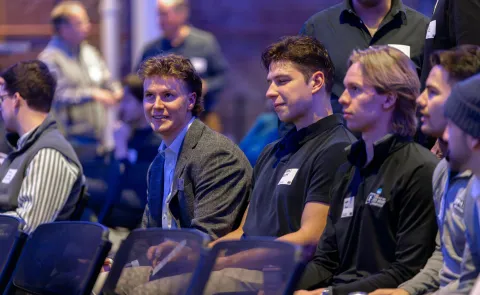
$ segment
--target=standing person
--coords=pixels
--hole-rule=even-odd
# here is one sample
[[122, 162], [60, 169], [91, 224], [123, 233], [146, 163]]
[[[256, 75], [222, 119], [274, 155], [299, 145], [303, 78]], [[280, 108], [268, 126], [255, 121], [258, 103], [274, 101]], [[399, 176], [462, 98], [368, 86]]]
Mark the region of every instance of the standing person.
[[123, 95], [121, 84], [112, 78], [103, 58], [97, 50], [86, 41], [91, 27], [87, 11], [80, 1], [64, 1], [55, 6], [51, 14], [51, 20], [55, 34], [51, 39], [47, 46], [39, 55], [39, 59], [46, 63], [57, 79], [57, 86], [53, 108], [56, 117], [67, 135], [91, 137], [100, 144], [103, 150], [113, 150], [113, 121], [110, 108], [118, 102]]
[[351, 130], [362, 132], [362, 138], [348, 148], [348, 162], [339, 169], [331, 195], [330, 209], [325, 230], [319, 242], [313, 259], [307, 266], [298, 288], [311, 290], [321, 288], [310, 292], [301, 290], [298, 294], [348, 294], [355, 291], [369, 292], [384, 287], [395, 287], [414, 276], [423, 266], [434, 250], [437, 230], [431, 183], [434, 169], [437, 163], [435, 156], [426, 149], [413, 142], [411, 137], [416, 129], [416, 99], [419, 94], [420, 83], [414, 65], [408, 57], [398, 50], [387, 46], [375, 46], [368, 49], [354, 51], [349, 60], [349, 67], [344, 83], [346, 89], [340, 98], [347, 125]]
[[141, 62], [153, 56], [172, 53], [184, 56], [189, 59], [202, 79], [202, 92], [204, 96], [204, 111], [201, 117], [204, 122], [210, 127], [215, 130], [221, 132], [222, 127], [218, 115], [214, 112], [214, 108], [219, 98], [220, 91], [224, 88], [226, 81], [227, 63], [223, 55], [216, 39], [211, 33], [196, 28], [188, 23], [190, 11], [190, 5], [188, 0], [157, 0], [157, 5], [160, 21], [162, 36], [156, 40], [145, 46], [141, 58]]
[[425, 38], [425, 32], [428, 22], [428, 17], [403, 4], [401, 0], [343, 0], [342, 2], [315, 14], [306, 21], [299, 34], [315, 37], [323, 43], [330, 54], [336, 69], [335, 73], [331, 99], [334, 113], [342, 113], [342, 106], [338, 103], [338, 99], [344, 91], [343, 80], [348, 69], [346, 62], [353, 49], [364, 49], [376, 45], [391, 45], [401, 49], [412, 59], [419, 74], [424, 62], [423, 54]]
[[83, 176], [82, 167], [72, 147], [58, 130], [55, 120], [49, 114], [54, 97], [56, 82], [54, 77], [43, 62], [36, 60], [17, 63], [1, 74], [5, 84], [0, 86], [1, 112], [7, 132], [14, 132], [20, 137], [17, 142], [11, 142], [12, 146], [16, 146], [15, 151], [11, 152], [0, 167], [0, 213], [18, 217], [25, 222], [25, 231], [30, 234], [37, 226], [43, 223], [69, 219], [74, 211], [80, 195], [83, 182]]

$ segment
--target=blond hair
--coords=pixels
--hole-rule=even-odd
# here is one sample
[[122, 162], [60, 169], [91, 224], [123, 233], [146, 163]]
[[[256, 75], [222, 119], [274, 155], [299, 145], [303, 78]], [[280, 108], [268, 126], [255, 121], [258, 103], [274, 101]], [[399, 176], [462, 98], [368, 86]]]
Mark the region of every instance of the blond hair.
[[363, 50], [354, 50], [349, 59], [348, 65], [350, 66], [355, 63], [359, 62], [366, 82], [375, 89], [378, 94], [388, 94], [396, 96], [396, 101], [391, 121], [391, 131], [402, 136], [413, 136], [416, 131], [417, 122], [416, 115], [416, 99], [420, 92], [420, 83], [415, 66], [408, 56], [407, 56], [399, 50], [389, 46], [373, 46]]

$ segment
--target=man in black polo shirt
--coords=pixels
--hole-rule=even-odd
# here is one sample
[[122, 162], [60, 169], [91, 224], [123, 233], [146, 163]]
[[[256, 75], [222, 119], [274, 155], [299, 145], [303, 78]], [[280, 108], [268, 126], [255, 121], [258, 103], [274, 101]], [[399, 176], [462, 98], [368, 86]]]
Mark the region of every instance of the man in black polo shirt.
[[428, 23], [428, 17], [404, 5], [401, 0], [343, 0], [343, 2], [317, 13], [307, 20], [301, 29], [300, 34], [314, 37], [322, 42], [330, 54], [335, 67], [334, 83], [332, 93], [332, 104], [334, 113], [341, 113], [342, 108], [337, 100], [344, 91], [343, 80], [348, 69], [346, 62], [353, 49], [364, 49], [374, 45], [391, 45], [399, 47], [411, 57], [419, 74], [423, 64], [423, 50], [425, 39], [425, 33]]
[[370, 292], [380, 288], [395, 287], [414, 276], [423, 266], [434, 250], [437, 228], [431, 182], [437, 160], [431, 152], [412, 141], [411, 137], [416, 130], [415, 101], [419, 93], [420, 83], [415, 71], [415, 67], [408, 57], [396, 49], [386, 46], [374, 47], [361, 51], [354, 51], [349, 60], [350, 66], [344, 81], [346, 89], [340, 98], [347, 126], [354, 131], [362, 132], [362, 139], [348, 148], [348, 162], [340, 168], [335, 179], [327, 224], [313, 259], [307, 266], [299, 287], [304, 289], [327, 288], [313, 291], [301, 291], [297, 294], [328, 294], [341, 295], [356, 291]]
[[331, 90], [334, 68], [329, 56], [322, 44], [313, 38], [296, 36], [285, 38], [267, 48], [262, 55], [263, 64], [268, 72], [267, 80], [269, 84], [266, 96], [271, 101], [281, 121], [295, 124], [295, 128], [282, 138], [264, 148], [254, 168], [253, 191], [249, 207], [244, 216], [242, 225], [237, 229], [220, 240], [238, 239], [244, 236], [267, 236], [302, 245], [316, 245], [324, 229], [330, 201], [329, 194], [337, 168], [346, 161], [345, 147], [351, 144], [355, 139], [343, 124], [340, 115], [333, 115], [329, 99]]

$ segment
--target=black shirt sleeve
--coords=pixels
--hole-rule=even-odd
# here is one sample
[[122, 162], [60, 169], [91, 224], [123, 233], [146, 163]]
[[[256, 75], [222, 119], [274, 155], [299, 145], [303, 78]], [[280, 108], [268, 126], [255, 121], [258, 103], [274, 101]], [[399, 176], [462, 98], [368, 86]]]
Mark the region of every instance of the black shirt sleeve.
[[306, 198], [304, 203], [313, 202], [317, 202], [326, 204], [330, 204], [330, 193], [331, 187], [334, 182], [335, 174], [340, 166], [347, 161], [345, 149], [350, 143], [340, 142], [331, 146], [323, 153], [317, 156], [315, 163], [314, 170], [311, 177]]
[[302, 277], [300, 281], [297, 285], [298, 289], [303, 289], [310, 290], [329, 286], [335, 273], [335, 271], [339, 266], [339, 262], [338, 249], [335, 231], [335, 228], [329, 213], [326, 226], [324, 231], [317, 246], [316, 252], [312, 261], [309, 262], [305, 269]]
[[398, 185], [403, 188], [398, 193], [395, 200], [398, 211], [398, 228], [396, 236], [397, 244], [395, 251], [395, 261], [387, 268], [367, 278], [348, 284], [333, 287], [333, 293], [339, 295], [360, 290], [366, 292], [371, 292], [379, 288], [395, 288], [400, 284], [412, 278], [424, 265], [433, 252], [435, 247], [435, 238], [437, 231], [437, 227], [431, 181], [435, 165], [423, 165], [415, 170], [405, 182]]
[[478, 28], [480, 24], [480, 20], [478, 17], [480, 14], [480, 0], [464, 0], [460, 1], [456, 0], [457, 1], [451, 1], [451, 5], [453, 5], [453, 18], [452, 18], [456, 44], [458, 45], [467, 44], [480, 45], [480, 36], [478, 33]]

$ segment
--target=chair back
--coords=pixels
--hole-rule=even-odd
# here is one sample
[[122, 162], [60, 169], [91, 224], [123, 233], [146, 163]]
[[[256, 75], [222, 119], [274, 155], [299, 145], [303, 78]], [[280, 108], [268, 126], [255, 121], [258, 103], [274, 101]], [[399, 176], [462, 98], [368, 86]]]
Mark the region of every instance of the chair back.
[[289, 243], [263, 239], [246, 239], [237, 241], [225, 241], [217, 243], [211, 250], [196, 273], [188, 291], [188, 295], [199, 294], [209, 295], [216, 294], [255, 294], [274, 295], [293, 294], [295, 286], [304, 267], [304, 257], [302, 247]]
[[13, 277], [6, 294], [15, 294], [25, 292], [36, 294], [68, 294], [77, 295], [90, 294], [104, 261], [111, 247], [111, 243], [108, 239], [108, 229], [100, 224], [88, 222], [74, 221], [57, 222], [41, 224], [28, 238], [16, 267]]
[[27, 238], [27, 234], [22, 231], [24, 224], [22, 220], [18, 218], [6, 215], [0, 215], [0, 292], [3, 292], [8, 284], [24, 244]]
[[196, 230], [184, 229], [167, 230], [159, 228], [150, 228], [146, 229], [135, 229], [122, 244], [114, 259], [113, 265], [103, 288], [103, 294], [148, 294], [153, 293], [164, 294], [185, 294], [192, 279], [192, 275], [205, 253], [210, 238], [205, 234]]

